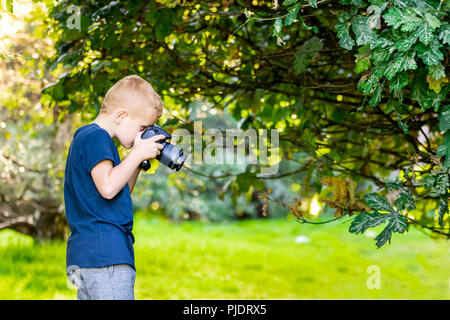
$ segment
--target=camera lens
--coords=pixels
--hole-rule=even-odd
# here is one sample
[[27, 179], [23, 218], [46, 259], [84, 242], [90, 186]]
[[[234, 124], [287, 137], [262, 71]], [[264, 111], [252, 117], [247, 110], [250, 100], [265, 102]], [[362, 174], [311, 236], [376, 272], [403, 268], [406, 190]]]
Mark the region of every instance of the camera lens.
[[178, 149], [178, 148], [171, 144], [167, 143], [165, 143], [158, 160], [165, 165], [172, 169], [176, 169], [178, 171], [182, 166], [186, 158], [186, 157], [183, 153], [183, 151]]

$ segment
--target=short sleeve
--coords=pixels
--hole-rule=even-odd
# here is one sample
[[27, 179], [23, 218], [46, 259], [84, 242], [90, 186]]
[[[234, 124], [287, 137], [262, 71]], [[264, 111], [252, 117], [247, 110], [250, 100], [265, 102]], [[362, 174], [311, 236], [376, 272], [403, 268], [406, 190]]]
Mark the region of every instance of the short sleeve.
[[85, 139], [85, 143], [84, 154], [83, 158], [85, 163], [84, 163], [88, 173], [100, 162], [106, 159], [111, 159], [115, 164], [115, 154], [117, 151], [113, 142], [111, 138], [107, 132], [102, 130], [95, 130], [87, 135]]

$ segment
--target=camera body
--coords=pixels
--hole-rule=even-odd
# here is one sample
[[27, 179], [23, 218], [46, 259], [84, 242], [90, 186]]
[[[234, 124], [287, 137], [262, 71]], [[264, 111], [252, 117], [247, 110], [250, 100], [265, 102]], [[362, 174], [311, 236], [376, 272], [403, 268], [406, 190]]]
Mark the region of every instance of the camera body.
[[[186, 159], [186, 155], [183, 154], [183, 150], [179, 149], [165, 140], [171, 139], [171, 135], [167, 132], [157, 125], [147, 127], [140, 137], [143, 139], [147, 139], [157, 135], [164, 135], [166, 139], [157, 141], [159, 143], [163, 145], [160, 155], [155, 158], [171, 169], [178, 171], [183, 165]], [[151, 166], [148, 160], [144, 160], [139, 166], [146, 172]]]

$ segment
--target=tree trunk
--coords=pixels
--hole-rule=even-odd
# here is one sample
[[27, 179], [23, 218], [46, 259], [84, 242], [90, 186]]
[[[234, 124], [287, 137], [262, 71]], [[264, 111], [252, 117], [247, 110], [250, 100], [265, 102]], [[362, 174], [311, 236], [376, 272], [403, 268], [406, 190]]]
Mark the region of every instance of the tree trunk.
[[[5, 167], [9, 167], [9, 171], [19, 172], [19, 174], [11, 175], [0, 184], [0, 230], [8, 228], [33, 237], [39, 241], [47, 239], [63, 239], [67, 237], [69, 231], [64, 212], [63, 195], [63, 178], [55, 178], [57, 173], [64, 172], [65, 148], [72, 134], [72, 124], [71, 117], [67, 116], [64, 122], [58, 122], [59, 110], [53, 114], [54, 118], [53, 127], [49, 141], [43, 142], [49, 150], [49, 158], [42, 164], [41, 169], [30, 168], [20, 161], [20, 155], [4, 155], [0, 153], [0, 157], [9, 161], [4, 161]], [[18, 196], [13, 190], [20, 187], [22, 191]], [[38, 177], [39, 187], [36, 187], [36, 174]], [[34, 177], [30, 179], [30, 173], [33, 173]], [[22, 167], [22, 171], [14, 170]], [[51, 167], [54, 172], [49, 172]]]

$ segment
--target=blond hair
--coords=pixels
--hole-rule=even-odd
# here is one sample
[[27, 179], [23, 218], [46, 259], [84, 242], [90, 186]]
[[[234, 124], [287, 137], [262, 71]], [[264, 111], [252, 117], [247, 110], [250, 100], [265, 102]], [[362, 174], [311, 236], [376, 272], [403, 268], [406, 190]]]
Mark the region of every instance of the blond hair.
[[162, 114], [163, 110], [163, 102], [160, 96], [156, 93], [151, 84], [142, 78], [136, 75], [131, 75], [123, 78], [113, 85], [107, 92], [104, 98], [100, 112], [101, 113], [108, 114], [122, 107], [126, 109], [127, 111], [133, 118], [142, 113], [142, 109], [150, 106], [155, 109], [159, 118]]

